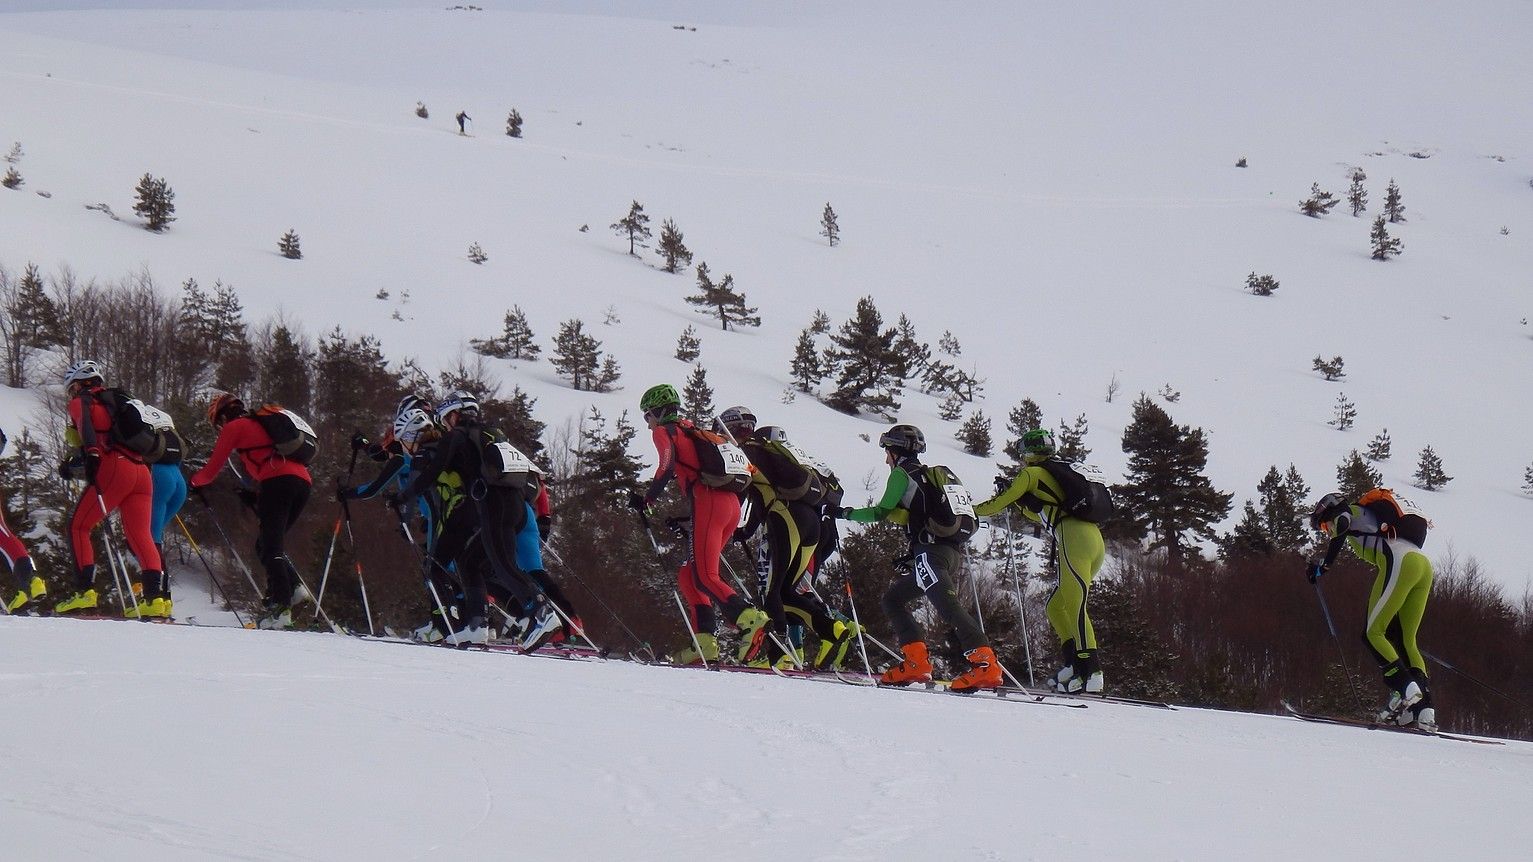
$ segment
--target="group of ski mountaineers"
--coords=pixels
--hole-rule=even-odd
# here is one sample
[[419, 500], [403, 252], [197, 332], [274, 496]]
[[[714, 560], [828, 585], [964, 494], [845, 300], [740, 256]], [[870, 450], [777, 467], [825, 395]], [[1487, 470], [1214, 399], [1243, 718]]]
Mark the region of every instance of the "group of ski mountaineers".
[[[792, 442], [780, 426], [761, 426], [748, 407], [729, 407], [706, 429], [683, 417], [678, 390], [664, 383], [647, 389], [639, 402], [659, 460], [652, 480], [627, 500], [647, 528], [657, 503], [673, 484], [687, 505], [687, 515], [666, 522], [691, 545], [678, 574], [678, 597], [689, 627], [688, 643], [670, 658], [675, 663], [719, 662], [717, 611], [740, 636], [736, 663], [841, 669], [860, 633], [859, 624], [828, 605], [815, 591], [815, 575], [838, 545], [838, 521], [900, 523], [908, 536], [908, 552], [882, 600], [903, 658], [878, 678], [885, 686], [930, 682], [933, 670], [924, 633], [910, 606], [923, 596], [957, 634], [969, 666], [948, 683], [959, 692], [1002, 687], [1004, 673], [983, 630], [958, 599], [955, 577], [978, 519], [1016, 510], [1050, 536], [1059, 580], [1045, 606], [1063, 661], [1047, 684], [1061, 693], [1103, 694], [1105, 681], [1087, 605], [1090, 588], [1106, 557], [1097, 507], [1089, 506], [1077, 471], [1058, 456], [1052, 431], [1032, 429], [1021, 438], [1025, 462], [1015, 477], [997, 479], [995, 496], [976, 504], [948, 468], [922, 463], [927, 441], [917, 426], [896, 423], [877, 438], [889, 471], [882, 497], [870, 506], [848, 508], [835, 473]], [[15, 586], [0, 596], [8, 613], [93, 614], [99, 602], [92, 531], [115, 511], [139, 570], [125, 616], [168, 620], [174, 608], [161, 554], [164, 531], [193, 491], [200, 495], [228, 465], [236, 476], [239, 497], [259, 518], [255, 551], [267, 577], [258, 627], [292, 628], [294, 604], [313, 600], [285, 549], [286, 537], [311, 496], [314, 433], [301, 418], [275, 404], [250, 407], [230, 392], [212, 396], [205, 417], [218, 434], [212, 454], [188, 479], [186, 444], [168, 415], [106, 384], [97, 362], [72, 363], [64, 376], [70, 424], [61, 478], [85, 481], [66, 528], [73, 565], [71, 592], [51, 606], [25, 546], [0, 517], [0, 550]], [[421, 640], [466, 646], [505, 636], [529, 650], [584, 634], [579, 614], [541, 559], [553, 515], [542, 471], [499, 430], [481, 422], [480, 404], [470, 392], [456, 391], [437, 404], [406, 394], [378, 443], [355, 434], [351, 446], [382, 465], [375, 479], [360, 485], [338, 484], [338, 499], [387, 499], [408, 538], [412, 520], [422, 532], [422, 571], [432, 619], [414, 633]], [[1425, 664], [1416, 640], [1434, 575], [1422, 549], [1426, 521], [1412, 505], [1382, 488], [1351, 499], [1328, 493], [1314, 505], [1308, 522], [1329, 543], [1306, 572], [1313, 583], [1345, 547], [1376, 568], [1364, 636], [1391, 694], [1379, 719], [1427, 728], [1437, 725]], [[759, 606], [720, 577], [725, 545], [765, 532], [758, 549]], [[804, 630], [812, 630], [820, 646], [812, 659], [801, 648]]]

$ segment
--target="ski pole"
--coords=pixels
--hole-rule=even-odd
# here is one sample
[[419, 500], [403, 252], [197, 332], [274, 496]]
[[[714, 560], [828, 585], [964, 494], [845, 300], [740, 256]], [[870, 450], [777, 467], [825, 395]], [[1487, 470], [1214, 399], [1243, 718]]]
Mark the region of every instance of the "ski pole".
[[[354, 566], [357, 577], [370, 636], [374, 636], [375, 632], [360, 561], [351, 522], [348, 499], [342, 495], [339, 500], [346, 528], [349, 546], [353, 555]], [[356, 443], [359, 439], [365, 441], [359, 430], [353, 434], [352, 452], [347, 475], [347, 483], [351, 485], [360, 448]]]
[[563, 570], [573, 578], [604, 608], [632, 639], [634, 643], [640, 645], [641, 649], [648, 652], [652, 661], [658, 661], [657, 656], [650, 644], [638, 636], [622, 619], [601, 596], [591, 589], [587, 583], [572, 569], [567, 565], [550, 543], [544, 549]]
[[1330, 634], [1336, 646], [1345, 673], [1362, 712], [1368, 712], [1367, 704], [1363, 697], [1359, 683], [1354, 676], [1337, 633], [1329, 610], [1318, 581], [1312, 581], [1312, 585]]
[[1491, 685], [1482, 681], [1459, 668], [1435, 655], [1422, 651], [1423, 657], [1432, 661], [1444, 668], [1485, 689], [1505, 699], [1523, 709], [1527, 711], [1528, 705], [1524, 702]]
[[211, 582], [217, 589], [219, 593], [223, 598], [226, 605], [235, 616], [237, 621], [242, 627], [246, 625], [219, 580], [216, 576], [198, 544], [191, 535], [186, 525], [177, 514], [175, 519], [183, 534], [208, 573]]
[[705, 670], [711, 669], [700, 645], [700, 641], [695, 632], [678, 591], [672, 590], [673, 597], [683, 620], [684, 626], [688, 632], [694, 646], [695, 651], [703, 665]]
[[849, 578], [845, 584], [846, 591], [854, 623], [857, 627], [858, 631], [859, 648], [864, 662], [865, 672], [869, 680], [874, 686], [878, 685], [877, 679], [873, 676], [864, 638], [864, 632], [857, 613], [850, 580]]
[[327, 587], [328, 577], [330, 572], [335, 550], [340, 533], [341, 520], [339, 516], [335, 521], [331, 539], [326, 556], [318, 595], [315, 598], [316, 608], [321, 607], [323, 598]]
[[1018, 610], [1030, 686], [1037, 686], [1031, 647], [1030, 630], [1026, 624], [1025, 606], [1026, 600], [1018, 579], [1015, 564], [1015, 536], [1012, 531], [1011, 514], [1009, 508], [1005, 514], [1005, 523], [1008, 547], [1007, 564], [1008, 573], [1017, 597]]
[[[448, 630], [449, 636], [452, 640], [456, 641], [456, 631], [453, 626], [449, 615], [437, 589], [434, 580], [428, 576], [426, 579], [427, 586], [442, 617], [445, 626]], [[432, 565], [438, 565], [436, 561], [432, 560]]]
[[99, 487], [95, 487], [96, 494], [102, 515], [102, 533], [103, 543], [110, 566], [113, 572], [114, 582], [119, 590], [119, 601], [125, 616], [127, 612], [127, 603], [131, 598], [135, 618], [140, 618], [140, 610], [138, 600], [131, 587], [131, 580], [126, 568], [126, 561], [115, 554], [112, 539], [112, 526], [109, 513], [104, 501], [104, 496]]

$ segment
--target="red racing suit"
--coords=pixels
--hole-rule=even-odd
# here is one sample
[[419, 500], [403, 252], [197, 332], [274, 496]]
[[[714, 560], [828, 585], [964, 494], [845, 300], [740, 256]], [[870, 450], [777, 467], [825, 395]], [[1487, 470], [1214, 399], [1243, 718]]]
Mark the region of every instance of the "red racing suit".
[[663, 423], [653, 427], [652, 438], [660, 459], [656, 473], [645, 496], [646, 506], [650, 505], [662, 495], [673, 476], [690, 506], [692, 521], [690, 558], [678, 570], [678, 585], [687, 607], [693, 631], [710, 633], [714, 630], [713, 605], [730, 610], [745, 603], [720, 578], [720, 557], [738, 525], [740, 518], [740, 499], [734, 492], [709, 487], [699, 480], [697, 454], [692, 441], [676, 427], [691, 422], [679, 420], [674, 423]]
[[112, 511], [118, 511], [127, 542], [143, 572], [162, 572], [162, 562], [151, 532], [153, 489], [150, 470], [137, 455], [109, 440], [113, 417], [97, 396], [103, 389], [97, 384], [88, 384], [69, 403], [70, 422], [81, 441], [80, 448], [87, 456], [100, 458], [94, 484], [87, 487], [74, 508], [69, 525], [69, 543], [76, 570], [77, 587], [82, 590], [92, 588], [94, 580], [94, 552], [91, 535], [95, 527]]

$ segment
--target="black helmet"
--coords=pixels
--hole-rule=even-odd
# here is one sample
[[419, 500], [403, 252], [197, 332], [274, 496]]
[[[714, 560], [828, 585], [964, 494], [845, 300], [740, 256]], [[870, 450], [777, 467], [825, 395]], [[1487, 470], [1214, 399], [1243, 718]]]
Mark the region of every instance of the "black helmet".
[[1333, 492], [1325, 495], [1315, 504], [1309, 518], [1309, 523], [1312, 529], [1317, 531], [1321, 530], [1323, 525], [1329, 522], [1346, 509], [1348, 505], [1345, 498], [1339, 493]]
[[926, 451], [926, 443], [923, 432], [914, 425], [906, 424], [896, 424], [879, 437], [879, 444], [881, 448], [895, 450], [904, 454], [916, 455]]

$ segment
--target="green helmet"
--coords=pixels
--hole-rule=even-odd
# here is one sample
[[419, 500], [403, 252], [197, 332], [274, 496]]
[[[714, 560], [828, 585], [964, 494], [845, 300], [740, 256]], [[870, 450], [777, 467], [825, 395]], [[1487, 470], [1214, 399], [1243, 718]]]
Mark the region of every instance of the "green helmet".
[[673, 419], [678, 414], [681, 401], [680, 397], [675, 387], [669, 384], [660, 384], [647, 389], [640, 399], [640, 406], [644, 414], [663, 420]]
[[1057, 452], [1057, 446], [1053, 432], [1046, 429], [1034, 429], [1026, 432], [1022, 439], [1022, 449], [1025, 462], [1031, 464], [1040, 463], [1054, 456]]

